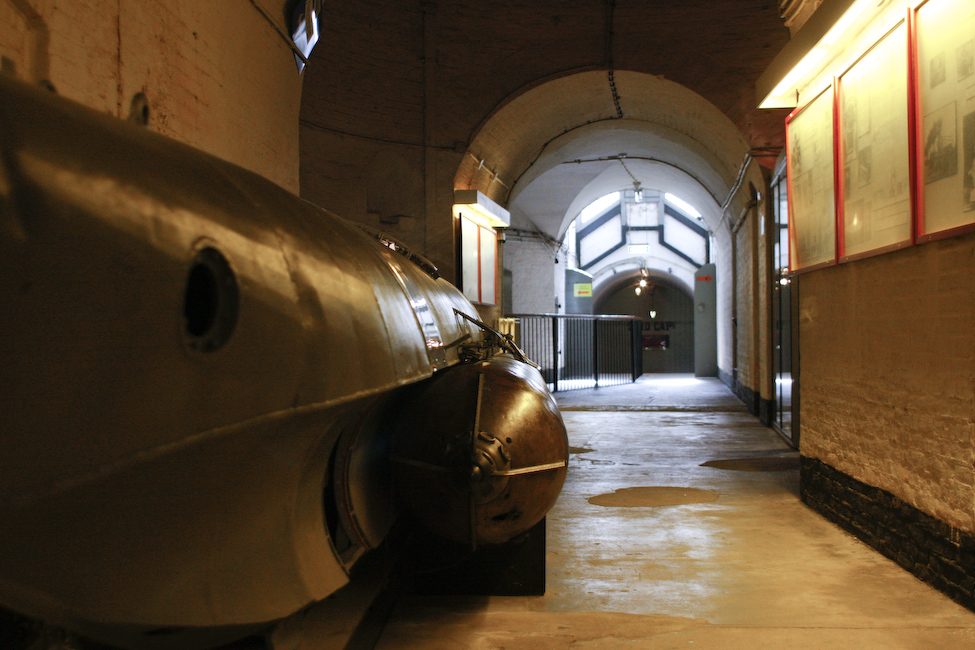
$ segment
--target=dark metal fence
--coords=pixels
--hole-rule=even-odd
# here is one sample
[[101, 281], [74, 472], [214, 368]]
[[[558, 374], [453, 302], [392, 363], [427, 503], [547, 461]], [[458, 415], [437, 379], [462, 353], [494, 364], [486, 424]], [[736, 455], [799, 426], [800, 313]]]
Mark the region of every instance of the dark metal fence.
[[516, 344], [537, 364], [553, 392], [622, 384], [634, 382], [642, 373], [641, 330], [642, 320], [631, 316], [555, 315], [548, 314], [515, 314], [504, 320], [501, 328], [514, 336]]

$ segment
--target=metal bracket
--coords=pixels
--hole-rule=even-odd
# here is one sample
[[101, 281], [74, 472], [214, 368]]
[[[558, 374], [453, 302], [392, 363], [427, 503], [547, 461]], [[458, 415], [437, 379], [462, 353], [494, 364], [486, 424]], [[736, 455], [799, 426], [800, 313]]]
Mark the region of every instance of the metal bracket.
[[480, 321], [455, 308], [454, 313], [466, 320], [478, 326], [486, 334], [480, 342], [464, 344], [469, 335], [450, 343], [447, 347], [458, 346], [462, 361], [476, 361], [486, 359], [500, 352], [506, 352], [510, 354], [517, 360], [538, 369], [539, 365], [530, 360], [525, 354], [514, 342], [511, 336], [500, 332]]

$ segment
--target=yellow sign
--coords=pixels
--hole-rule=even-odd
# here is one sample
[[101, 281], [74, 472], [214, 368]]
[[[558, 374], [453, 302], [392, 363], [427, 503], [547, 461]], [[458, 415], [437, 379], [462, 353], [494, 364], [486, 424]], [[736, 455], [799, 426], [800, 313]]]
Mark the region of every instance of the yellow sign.
[[592, 297], [592, 283], [575, 283], [574, 286], [574, 297]]

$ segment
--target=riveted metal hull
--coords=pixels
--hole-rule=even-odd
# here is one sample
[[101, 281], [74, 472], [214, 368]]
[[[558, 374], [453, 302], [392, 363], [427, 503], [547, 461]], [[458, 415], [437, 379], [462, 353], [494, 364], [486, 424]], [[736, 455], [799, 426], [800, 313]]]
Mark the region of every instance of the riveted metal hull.
[[473, 546], [503, 543], [535, 526], [555, 503], [566, 478], [569, 452], [566, 430], [554, 400], [538, 370], [504, 355], [487, 360], [458, 366], [410, 389], [410, 401], [399, 414], [392, 446], [393, 478], [398, 497], [428, 529], [447, 539]]
[[329, 459], [340, 435], [354, 427], [377, 397], [459, 363], [452, 341], [481, 333], [454, 310], [476, 317], [474, 308], [455, 288], [331, 214], [253, 174], [184, 146], [0, 76], [0, 358], [0, 444], [0, 606], [124, 645], [193, 647], [178, 634], [183, 629], [250, 625], [282, 618], [332, 593], [347, 581], [348, 562], [334, 549], [323, 514], [322, 495], [329, 487]]

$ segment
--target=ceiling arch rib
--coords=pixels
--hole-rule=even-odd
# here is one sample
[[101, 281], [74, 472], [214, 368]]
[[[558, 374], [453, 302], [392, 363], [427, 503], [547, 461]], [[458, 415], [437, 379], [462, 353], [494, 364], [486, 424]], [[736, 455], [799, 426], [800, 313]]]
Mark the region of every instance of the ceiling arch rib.
[[[612, 166], [619, 167], [624, 179], [608, 192], [632, 185], [632, 181], [618, 161], [572, 164], [572, 161], [627, 154], [627, 167], [649, 175], [645, 188], [673, 191], [698, 206], [712, 230], [721, 216], [713, 196], [722, 200], [734, 183], [739, 164], [748, 147], [742, 135], [725, 115], [702, 97], [678, 84], [643, 73], [615, 71], [615, 83], [625, 118], [619, 120], [608, 80], [608, 70], [578, 72], [537, 85], [512, 98], [486, 120], [470, 143], [470, 152], [455, 177], [455, 188], [476, 188], [508, 207], [514, 219], [557, 239], [581, 207], [580, 192], [595, 193], [614, 176]], [[490, 183], [491, 176], [477, 174], [477, 168], [486, 166], [501, 183]], [[654, 187], [659, 181], [677, 184]]]
[[641, 278], [647, 279], [650, 284], [657, 285], [662, 285], [676, 289], [689, 296], [694, 296], [694, 290], [692, 286], [683, 280], [670, 274], [653, 269], [647, 269], [639, 266], [639, 259], [625, 260], [605, 268], [599, 273], [598, 280], [594, 277], [593, 285], [594, 307], [597, 313], [603, 302], [612, 295], [622, 290], [634, 287]]
[[644, 188], [669, 192], [688, 202], [700, 212], [708, 225], [716, 224], [722, 215], [719, 202], [727, 191], [723, 179], [711, 172], [705, 180], [693, 176], [682, 167], [672, 162], [634, 158], [628, 153], [625, 169], [618, 159], [599, 160], [590, 158], [588, 162], [565, 162], [553, 167], [526, 186], [518, 185], [517, 193], [508, 204], [514, 224], [529, 224], [555, 239], [561, 239], [566, 230], [582, 209], [594, 200], [610, 192], [633, 187], [632, 173]]

